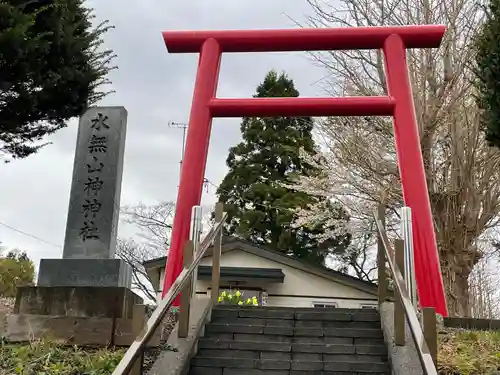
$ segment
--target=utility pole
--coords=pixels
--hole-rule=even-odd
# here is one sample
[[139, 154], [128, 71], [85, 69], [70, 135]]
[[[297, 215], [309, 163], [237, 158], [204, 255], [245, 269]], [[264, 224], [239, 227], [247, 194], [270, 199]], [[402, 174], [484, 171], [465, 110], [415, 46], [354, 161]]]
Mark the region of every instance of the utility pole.
[[181, 159], [179, 163], [180, 165], [180, 173], [181, 175], [182, 167], [182, 163], [184, 158], [185, 146], [186, 131], [187, 131], [188, 124], [184, 123], [179, 123], [171, 121], [167, 123], [170, 128], [178, 128], [183, 130], [182, 146], [181, 155]]
[[[179, 123], [171, 121], [166, 124], [171, 128], [178, 128], [183, 130], [182, 148], [181, 153], [181, 159], [179, 163], [180, 165], [180, 174], [182, 173], [182, 163], [184, 158], [185, 146], [186, 131], [187, 131], [188, 124], [184, 123]], [[206, 178], [204, 178], [203, 183], [203, 187], [208, 190], [209, 180]], [[180, 180], [180, 176], [179, 177], [179, 182]]]

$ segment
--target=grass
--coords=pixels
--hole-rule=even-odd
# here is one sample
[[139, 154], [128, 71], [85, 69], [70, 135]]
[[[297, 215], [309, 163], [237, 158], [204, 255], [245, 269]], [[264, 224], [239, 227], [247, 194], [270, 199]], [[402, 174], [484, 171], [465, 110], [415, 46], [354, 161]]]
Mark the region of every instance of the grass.
[[[34, 340], [28, 344], [15, 344], [5, 342], [1, 337], [2, 313], [9, 313], [12, 309], [14, 300], [0, 297], [0, 375], [110, 375], [124, 355], [126, 348], [97, 348], [62, 345], [46, 340]], [[159, 347], [149, 348], [145, 350], [143, 367], [144, 371], [150, 369], [155, 360], [162, 351], [177, 351], [177, 349], [169, 346], [163, 341]], [[164, 337], [168, 337], [178, 319], [178, 309], [172, 308], [165, 318], [161, 327]]]
[[40, 340], [24, 345], [20, 345], [8, 344], [3, 341], [0, 345], [0, 375], [110, 375], [121, 359], [124, 353], [124, 349], [102, 349], [82, 348], [75, 346], [71, 347], [58, 345], [47, 341]]
[[439, 350], [438, 354], [439, 372], [440, 375], [489, 375], [497, 374], [500, 370], [500, 331], [478, 331], [455, 329], [446, 329], [445, 333], [439, 334]]
[[[108, 348], [68, 347], [41, 340], [36, 340], [28, 344], [23, 345], [0, 342], [0, 375], [110, 375], [123, 356], [125, 349], [121, 348]], [[439, 375], [492, 375], [500, 373], [500, 331], [476, 331], [456, 329], [448, 329], [439, 335]], [[166, 350], [176, 350], [167, 347]]]

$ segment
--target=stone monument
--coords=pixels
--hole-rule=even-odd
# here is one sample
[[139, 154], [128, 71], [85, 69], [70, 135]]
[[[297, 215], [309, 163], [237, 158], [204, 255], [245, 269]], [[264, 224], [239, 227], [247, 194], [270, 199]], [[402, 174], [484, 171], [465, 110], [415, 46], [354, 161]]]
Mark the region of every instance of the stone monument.
[[118, 220], [120, 207], [120, 198], [126, 131], [127, 111], [122, 107], [92, 107], [80, 119], [77, 141], [63, 254], [63, 259], [41, 259], [37, 286], [109, 286], [131, 288], [132, 269], [120, 259], [115, 259], [115, 252]]
[[42, 259], [40, 263], [37, 286], [18, 288], [14, 314], [27, 314], [76, 317], [86, 317], [131, 318], [133, 305], [143, 303], [142, 299], [131, 291], [132, 268], [121, 259], [115, 259], [115, 254], [126, 132], [127, 112], [124, 107], [91, 107], [81, 116], [79, 124], [64, 246], [62, 259]]

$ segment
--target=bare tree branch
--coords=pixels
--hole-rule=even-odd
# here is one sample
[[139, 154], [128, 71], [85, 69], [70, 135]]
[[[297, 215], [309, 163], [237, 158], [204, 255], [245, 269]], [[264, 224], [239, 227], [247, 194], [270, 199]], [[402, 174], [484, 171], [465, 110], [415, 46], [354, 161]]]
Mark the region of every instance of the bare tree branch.
[[141, 245], [130, 239], [118, 239], [117, 244], [117, 249], [116, 254], [119, 258], [124, 260], [127, 264], [131, 266], [133, 275], [132, 284], [132, 288], [140, 291], [148, 298], [154, 301], [156, 300], [156, 294], [152, 286], [152, 281], [147, 274], [143, 264], [144, 262], [161, 256], [154, 249], [147, 246]]
[[168, 248], [175, 210], [175, 204], [172, 202], [158, 202], [149, 206], [141, 202], [133, 206], [126, 206], [121, 209], [121, 213], [125, 215], [124, 222], [135, 225], [139, 231], [137, 235], [148, 242], [149, 245], [158, 249], [163, 249], [164, 251]]
[[[474, 56], [473, 41], [482, 23], [484, 15], [480, 3], [472, 0], [307, 0], [313, 11], [306, 24], [314, 27], [425, 24], [445, 24], [448, 28], [440, 50], [407, 50], [407, 58], [414, 96], [421, 145], [432, 208], [449, 308], [451, 315], [470, 315], [468, 278], [475, 266], [486, 253], [478, 248], [478, 242], [488, 230], [498, 224], [500, 208], [500, 152], [487, 146], [480, 128], [480, 115], [473, 98], [471, 62]], [[305, 177], [297, 182], [298, 188], [310, 193], [325, 194], [342, 203], [351, 214], [354, 231], [369, 231], [372, 211], [377, 203], [385, 203], [394, 214], [402, 205], [402, 195], [393, 137], [392, 120], [385, 118], [330, 118], [318, 124], [318, 131], [325, 143], [322, 165], [325, 171], [323, 180]], [[327, 70], [327, 91], [334, 96], [353, 95], [383, 95], [387, 92], [381, 51], [334, 51], [312, 54], [313, 61]], [[302, 211], [305, 217], [321, 215], [321, 206]], [[399, 219], [393, 214], [389, 216], [389, 229], [397, 229]]]
[[[116, 255], [131, 266], [133, 274], [133, 288], [139, 290], [148, 298], [156, 301], [156, 295], [153, 289], [150, 277], [147, 274], [143, 264], [146, 261], [165, 256], [168, 252], [175, 211], [175, 204], [172, 202], [159, 202], [151, 205], [140, 203], [133, 206], [127, 206], [122, 208], [121, 212], [125, 217], [121, 219], [128, 224], [132, 225], [138, 230], [137, 237], [143, 241], [138, 242], [130, 238], [126, 239], [118, 239]], [[211, 223], [210, 218], [213, 208], [205, 207], [203, 209], [202, 226], [205, 233], [210, 229]]]

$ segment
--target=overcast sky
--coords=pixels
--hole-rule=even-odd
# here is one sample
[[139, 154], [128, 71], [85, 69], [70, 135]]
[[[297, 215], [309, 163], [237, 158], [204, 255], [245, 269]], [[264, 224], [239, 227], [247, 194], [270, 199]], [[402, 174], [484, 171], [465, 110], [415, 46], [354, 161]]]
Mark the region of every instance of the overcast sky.
[[[105, 46], [114, 50], [118, 56], [115, 62], [119, 69], [111, 73], [112, 89], [117, 91], [98, 104], [125, 106], [128, 111], [128, 122], [121, 204], [152, 203], [163, 200], [175, 200], [177, 191], [182, 134], [182, 130], [169, 128], [167, 122], [187, 122], [189, 114], [198, 55], [167, 54], [161, 35], [162, 30], [291, 28], [295, 26], [287, 15], [296, 20], [303, 20], [311, 11], [305, 0], [154, 0], [126, 2], [122, 0], [87, 1], [95, 9], [98, 20], [107, 19], [116, 27], [105, 36]], [[25, 160], [0, 165], [0, 241], [5, 246], [26, 250], [38, 266], [39, 258], [60, 258], [62, 254], [77, 130], [76, 121], [71, 121], [68, 127], [49, 139], [53, 144], [46, 147], [40, 153]], [[267, 54], [224, 54], [218, 89], [218, 97], [250, 97], [269, 69], [285, 70], [294, 80], [302, 96], [322, 96], [321, 88], [316, 84], [325, 72], [315, 67], [304, 53]], [[240, 137], [239, 119], [214, 120], [206, 173], [206, 178], [218, 185], [226, 173], [225, 159], [229, 148], [237, 143]], [[215, 188], [204, 193], [203, 202], [213, 204]], [[48, 244], [12, 230], [6, 225], [45, 240]], [[129, 229], [121, 226], [119, 236], [130, 236]]]

